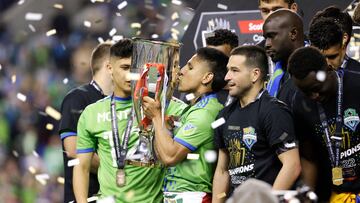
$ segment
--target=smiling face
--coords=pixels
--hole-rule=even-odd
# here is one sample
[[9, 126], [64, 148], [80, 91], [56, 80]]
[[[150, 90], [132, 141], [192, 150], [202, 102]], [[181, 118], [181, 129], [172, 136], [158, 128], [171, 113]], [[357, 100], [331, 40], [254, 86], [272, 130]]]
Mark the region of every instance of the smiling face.
[[131, 61], [131, 57], [125, 58], [116, 57], [112, 56], [110, 60], [110, 63], [108, 67], [114, 84], [114, 87], [115, 95], [121, 97], [127, 97], [131, 95], [131, 81], [129, 77], [127, 77], [130, 72]]

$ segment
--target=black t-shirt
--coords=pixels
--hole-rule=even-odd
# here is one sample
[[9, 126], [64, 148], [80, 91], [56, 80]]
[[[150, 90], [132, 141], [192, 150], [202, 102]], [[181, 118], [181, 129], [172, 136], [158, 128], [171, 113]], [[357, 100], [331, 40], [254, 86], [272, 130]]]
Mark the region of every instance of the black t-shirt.
[[277, 95], [277, 98], [281, 101], [287, 104], [290, 109], [292, 109], [292, 105], [294, 101], [295, 97], [295, 93], [299, 90], [298, 89], [294, 83], [292, 79], [293, 78], [289, 78], [289, 75], [285, 75], [287, 78], [284, 82], [280, 88], [280, 89]]
[[[302, 93], [297, 93], [294, 100], [293, 109], [295, 120], [295, 124], [300, 143], [300, 151], [303, 157], [318, 163], [319, 169], [317, 191], [320, 199], [325, 199], [329, 197], [331, 190], [331, 186], [334, 191], [341, 192], [360, 192], [360, 128], [358, 124], [360, 120], [359, 118], [360, 108], [360, 63], [350, 58], [344, 72], [343, 85], [343, 101], [342, 108], [343, 119], [342, 132], [343, 140], [340, 151], [340, 165], [343, 169], [344, 184], [338, 186], [332, 185], [331, 168], [331, 164], [325, 142], [325, 134], [320, 121], [318, 107], [316, 103], [304, 97]], [[329, 126], [330, 134], [333, 135], [336, 125], [336, 104], [337, 95], [330, 100], [322, 104], [324, 109]]]
[[295, 145], [295, 139], [292, 116], [285, 104], [272, 97], [265, 90], [262, 95], [252, 103], [241, 109], [238, 99], [219, 113], [218, 118], [222, 117], [226, 120], [225, 124], [215, 129], [215, 140], [217, 147], [228, 151], [230, 160], [228, 168], [231, 179], [232, 190], [249, 178], [256, 178], [267, 182], [273, 184], [280, 170], [282, 165], [276, 152], [278, 148], [286, 143], [290, 145]]
[[[69, 136], [76, 136], [77, 132], [77, 125], [80, 115], [85, 108], [87, 106], [105, 97], [92, 85], [87, 84], [76, 88], [70, 91], [65, 97], [62, 103], [61, 107], [61, 111], [62, 117], [60, 121], [59, 133], [62, 141]], [[70, 160], [65, 153], [64, 144], [63, 145], [63, 151], [65, 179], [64, 188], [64, 202], [69, 202], [75, 200], [72, 183], [73, 171], [73, 167], [68, 167], [66, 163]], [[89, 191], [88, 196], [90, 197], [98, 193], [99, 189], [99, 184], [97, 179], [97, 175], [90, 173], [89, 182]]]

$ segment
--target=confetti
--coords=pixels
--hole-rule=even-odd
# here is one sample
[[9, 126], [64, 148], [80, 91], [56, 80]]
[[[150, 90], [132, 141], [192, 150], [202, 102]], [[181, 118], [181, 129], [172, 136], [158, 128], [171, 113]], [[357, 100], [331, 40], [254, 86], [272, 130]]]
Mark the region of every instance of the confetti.
[[187, 30], [188, 26], [187, 24], [186, 27], [185, 25], [183, 29], [184, 29], [185, 32]]
[[18, 157], [19, 155], [17, 151], [15, 150], [13, 150], [12, 153], [15, 157]]
[[46, 180], [50, 179], [50, 176], [47, 174], [39, 174], [34, 177], [37, 179], [41, 179]]
[[126, 2], [128, 1], [124, 1], [122, 2], [116, 7], [120, 10], [126, 7], [128, 3]]
[[83, 22], [83, 23], [85, 27], [91, 27], [91, 22], [86, 20]]
[[176, 12], [174, 12], [171, 17], [171, 18], [173, 21], [179, 18], [179, 14]]
[[31, 24], [27, 25], [29, 26], [29, 28], [32, 32], [36, 32], [36, 31], [35, 27]]
[[176, 33], [172, 33], [171, 35], [174, 40], [178, 40], [178, 37]]
[[98, 200], [98, 197], [97, 196], [93, 196], [88, 198], [87, 197], [87, 202], [92, 202]]
[[228, 8], [228, 6], [223, 4], [218, 3], [217, 6], [219, 9], [227, 10]]
[[[160, 36], [157, 34], [153, 34], [152, 33], [151, 38], [156, 39]], [[0, 67], [0, 69], [1, 69], [1, 68]]]
[[67, 84], [69, 80], [67, 79], [69, 78], [64, 78], [63, 81], [64, 84]]
[[321, 82], [324, 82], [326, 78], [326, 74], [325, 71], [318, 71], [316, 75], [317, 80]]
[[25, 18], [26, 20], [31, 21], [40, 21], [42, 19], [43, 15], [44, 14], [39, 13], [35, 13], [29, 12], [27, 14], [26, 12]]
[[181, 34], [180, 33], [177, 29], [173, 28], [171, 28], [171, 32], [176, 34], [177, 35]]
[[53, 124], [49, 123], [47, 124], [46, 125], [46, 129], [50, 131], [53, 130], [54, 126]]
[[129, 73], [126, 75], [126, 79], [128, 80], [135, 81], [140, 79], [140, 74], [138, 73]]
[[0, 70], [2, 70], [2, 65], [0, 63]]
[[56, 34], [56, 29], [51, 29], [53, 30], [50, 30], [46, 32], [46, 36], [51, 36]]
[[104, 39], [102, 37], [98, 37], [98, 42], [100, 43], [104, 43]]
[[108, 196], [110, 197], [105, 197], [97, 200], [97, 203], [116, 203], [115, 198], [112, 196]]
[[114, 35], [112, 38], [112, 40], [116, 42], [122, 40], [124, 37], [121, 35]]
[[50, 106], [47, 106], [45, 109], [46, 114], [47, 114], [56, 120], [60, 120], [61, 116], [61, 115], [57, 110]]
[[117, 12], [116, 13], [115, 12], [116, 16], [121, 16], [121, 13]]
[[163, 7], [167, 7], [167, 4], [165, 3], [161, 3], [162, 8]]
[[172, 0], [172, 3], [176, 5], [181, 5], [183, 3], [179, 0]]
[[80, 162], [78, 158], [70, 160], [69, 160], [67, 164], [68, 167], [74, 166], [79, 164]]
[[18, 0], [18, 5], [22, 5], [25, 1], [26, 0], [20, 0], [19, 2]]
[[129, 201], [134, 197], [135, 193], [133, 190], [131, 190], [125, 194], [125, 198], [128, 202]]
[[172, 27], [174, 27], [178, 25], [179, 23], [179, 21], [175, 21], [172, 25]]
[[110, 36], [112, 36], [116, 34], [117, 30], [114, 28], [112, 28], [109, 33]]
[[166, 17], [160, 14], [156, 14], [156, 18], [157, 18], [161, 20], [165, 20], [166, 18]]
[[17, 93], [17, 98], [22, 101], [25, 102], [27, 97], [25, 97], [27, 96], [21, 93]]
[[15, 74], [11, 76], [11, 80], [13, 84], [16, 82], [16, 75]]
[[36, 171], [35, 167], [31, 166], [27, 169], [29, 170], [31, 174], [35, 174], [36, 172]]
[[63, 9], [63, 5], [61, 4], [57, 4], [59, 3], [55, 4], [54, 3], [53, 7], [59, 9]]
[[224, 124], [225, 123], [225, 119], [222, 117], [220, 118], [215, 121], [211, 123], [211, 127], [214, 129], [215, 129], [220, 126]]
[[35, 150], [32, 152], [34, 156], [38, 158], [39, 156], [39, 155]]
[[189, 101], [195, 99], [195, 95], [192, 93], [188, 94], [185, 96], [185, 97], [187, 101]]
[[220, 193], [215, 196], [219, 199], [223, 199], [222, 198], [226, 197], [226, 193], [224, 192], [222, 193]]
[[181, 126], [181, 122], [175, 121], [174, 122], [174, 126], [179, 127]]
[[141, 28], [141, 24], [139, 23], [131, 23], [131, 28]]
[[141, 31], [139, 29], [136, 33], [137, 36], [141, 34]]
[[63, 177], [59, 177], [58, 176], [57, 181], [59, 184], [64, 184], [65, 181]]
[[154, 7], [151, 5], [147, 5], [149, 4], [145, 5], [145, 8], [149, 10], [154, 10]]
[[191, 153], [187, 154], [187, 159], [192, 160], [198, 160], [199, 158], [199, 154], [194, 154]]
[[212, 150], [207, 150], [204, 155], [205, 159], [208, 163], [214, 163], [217, 159], [217, 155], [216, 151]]

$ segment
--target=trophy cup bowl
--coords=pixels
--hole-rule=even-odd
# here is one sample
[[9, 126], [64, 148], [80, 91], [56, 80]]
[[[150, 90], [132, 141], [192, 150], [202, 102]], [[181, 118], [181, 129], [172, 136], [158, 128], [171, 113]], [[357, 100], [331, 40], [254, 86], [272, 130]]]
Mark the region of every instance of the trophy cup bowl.
[[163, 123], [164, 121], [165, 109], [171, 98], [177, 83], [177, 76], [179, 69], [179, 56], [180, 44], [178, 43], [144, 40], [146, 39], [135, 38], [133, 41], [133, 50], [131, 68], [130, 67], [131, 74], [139, 75], [138, 80], [132, 80], [131, 83], [132, 90], [133, 106], [135, 113], [135, 118], [138, 124], [140, 130], [139, 135], [139, 144], [135, 152], [135, 155], [140, 155], [140, 161], [143, 162], [152, 163], [156, 161], [156, 157], [153, 145], [154, 130], [150, 119], [145, 116], [142, 107], [143, 97], [148, 96], [158, 100], [161, 102], [162, 110], [161, 108]]

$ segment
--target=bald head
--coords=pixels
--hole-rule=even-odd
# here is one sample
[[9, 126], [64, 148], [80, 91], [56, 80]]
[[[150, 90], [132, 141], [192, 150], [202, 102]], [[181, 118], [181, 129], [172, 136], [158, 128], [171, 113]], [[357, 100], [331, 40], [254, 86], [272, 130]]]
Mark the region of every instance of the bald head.
[[281, 9], [274, 12], [268, 16], [264, 23], [263, 28], [264, 36], [266, 40], [265, 46], [267, 53], [275, 62], [282, 61], [286, 64], [288, 58], [293, 51], [298, 48], [303, 46], [304, 44], [303, 23], [301, 17], [296, 13], [290, 10], [286, 9]]

